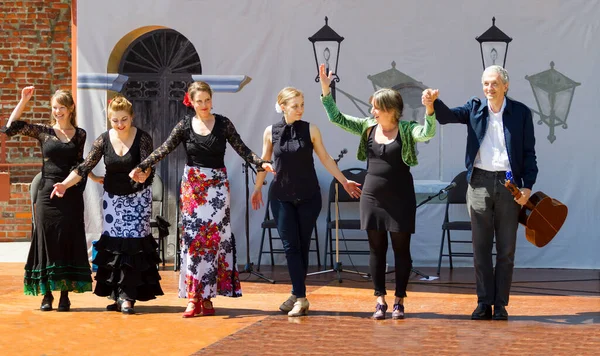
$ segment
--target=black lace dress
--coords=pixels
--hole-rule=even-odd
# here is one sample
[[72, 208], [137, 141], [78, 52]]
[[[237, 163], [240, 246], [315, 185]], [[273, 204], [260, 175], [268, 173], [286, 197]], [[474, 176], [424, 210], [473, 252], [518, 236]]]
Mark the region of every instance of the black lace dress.
[[86, 181], [84, 180], [70, 190], [61, 198], [50, 198], [54, 183], [63, 181], [75, 166], [83, 160], [83, 151], [86, 139], [86, 132], [80, 128], [76, 128], [76, 132], [69, 142], [62, 142], [57, 136], [53, 128], [47, 125], [31, 124], [21, 121], [14, 121], [9, 128], [4, 127], [0, 130], [9, 136], [23, 135], [35, 138], [40, 142], [43, 156], [42, 177], [37, 194], [37, 202], [35, 208], [35, 226], [32, 230], [32, 241], [25, 267], [24, 292], [28, 295], [45, 294], [50, 291], [65, 291], [80, 292], [91, 291], [92, 282], [85, 235], [83, 193]]
[[154, 171], [144, 183], [140, 184], [130, 179], [129, 172], [153, 151], [152, 136], [138, 128], [134, 140], [128, 151], [122, 156], [117, 155], [111, 143], [108, 131], [99, 136], [94, 142], [93, 147], [85, 161], [75, 169], [80, 176], [87, 176], [103, 156], [106, 169], [104, 180], [103, 209], [103, 233], [95, 246], [97, 254], [93, 262], [99, 267], [95, 277], [97, 282], [94, 291], [96, 295], [109, 297], [114, 300], [118, 299], [145, 301], [153, 299], [159, 295], [163, 295], [157, 265], [160, 261], [157, 249], [157, 244], [151, 233], [150, 222], [152, 210], [152, 194], [151, 187]]

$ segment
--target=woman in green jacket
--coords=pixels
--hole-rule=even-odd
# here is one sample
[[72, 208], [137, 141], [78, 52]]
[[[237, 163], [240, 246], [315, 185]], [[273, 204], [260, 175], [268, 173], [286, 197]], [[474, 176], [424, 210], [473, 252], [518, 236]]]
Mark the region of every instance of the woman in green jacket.
[[360, 211], [361, 229], [367, 231], [370, 249], [370, 267], [377, 303], [373, 318], [379, 320], [385, 318], [387, 308], [385, 282], [386, 255], [388, 245], [387, 236], [389, 232], [395, 259], [395, 300], [392, 315], [393, 319], [404, 319], [404, 299], [412, 265], [410, 250], [411, 235], [415, 230], [416, 200], [410, 167], [417, 165], [415, 143], [429, 140], [435, 135], [436, 125], [435, 116], [427, 116], [423, 126], [414, 121], [400, 121], [403, 110], [403, 101], [399, 92], [391, 89], [382, 89], [375, 92], [371, 99], [371, 118], [356, 118], [340, 113], [330, 93], [331, 73], [327, 74], [323, 63], [320, 67], [320, 79], [322, 90], [322, 101], [330, 121], [349, 132], [361, 136], [357, 157], [361, 161], [367, 161], [367, 173], [360, 200]]

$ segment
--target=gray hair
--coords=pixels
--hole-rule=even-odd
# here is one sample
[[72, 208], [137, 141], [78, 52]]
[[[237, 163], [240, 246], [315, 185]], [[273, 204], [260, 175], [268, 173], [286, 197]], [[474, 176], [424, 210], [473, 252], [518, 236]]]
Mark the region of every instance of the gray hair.
[[484, 71], [482, 75], [482, 83], [483, 81], [483, 76], [487, 73], [498, 73], [503, 83], [505, 84], [509, 83], [509, 76], [507, 70], [502, 67], [503, 66], [496, 65], [492, 65], [487, 67]]

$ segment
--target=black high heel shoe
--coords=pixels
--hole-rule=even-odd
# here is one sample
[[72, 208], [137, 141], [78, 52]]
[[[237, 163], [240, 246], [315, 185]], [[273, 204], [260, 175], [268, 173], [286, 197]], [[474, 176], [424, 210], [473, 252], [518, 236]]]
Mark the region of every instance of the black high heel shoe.
[[43, 311], [49, 311], [53, 310], [52, 305], [54, 298], [52, 294], [53, 293], [48, 293], [46, 294], [45, 294], [41, 303], [40, 310]]
[[61, 291], [61, 297], [60, 297], [57, 311], [61, 312], [65, 312], [70, 311], [70, 305], [71, 305], [70, 301], [68, 297], [68, 291]]

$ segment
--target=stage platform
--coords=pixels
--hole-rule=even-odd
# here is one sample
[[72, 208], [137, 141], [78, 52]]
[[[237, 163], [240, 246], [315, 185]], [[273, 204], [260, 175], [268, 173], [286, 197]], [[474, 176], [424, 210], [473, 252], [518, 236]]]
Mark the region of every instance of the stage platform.
[[[221, 297], [214, 299], [217, 316], [186, 319], [181, 317], [187, 301], [177, 298], [177, 274], [169, 265], [161, 272], [164, 295], [156, 300], [136, 304], [136, 316], [105, 311], [108, 300], [89, 293], [71, 295], [72, 312], [39, 312], [41, 297], [24, 296], [22, 292], [23, 263], [0, 263], [0, 353], [4, 355], [192, 355], [463, 355], [590, 355], [600, 353], [600, 270], [516, 269], [514, 275], [513, 290], [508, 308], [510, 321], [470, 321], [470, 314], [476, 306], [473, 269], [469, 268], [443, 269], [439, 281], [421, 281], [419, 276], [412, 276], [406, 301], [406, 320], [370, 320], [375, 304], [371, 282], [354, 274], [342, 274], [343, 282], [339, 284], [333, 273], [308, 278], [308, 298], [311, 304], [309, 316], [290, 319], [278, 310], [279, 304], [286, 299], [291, 287], [285, 267], [263, 268], [262, 272], [276, 280], [277, 284], [270, 284], [247, 274], [242, 274], [243, 297], [237, 299]], [[423, 272], [435, 274], [435, 268], [422, 268]], [[387, 288], [393, 291], [393, 282]]]

